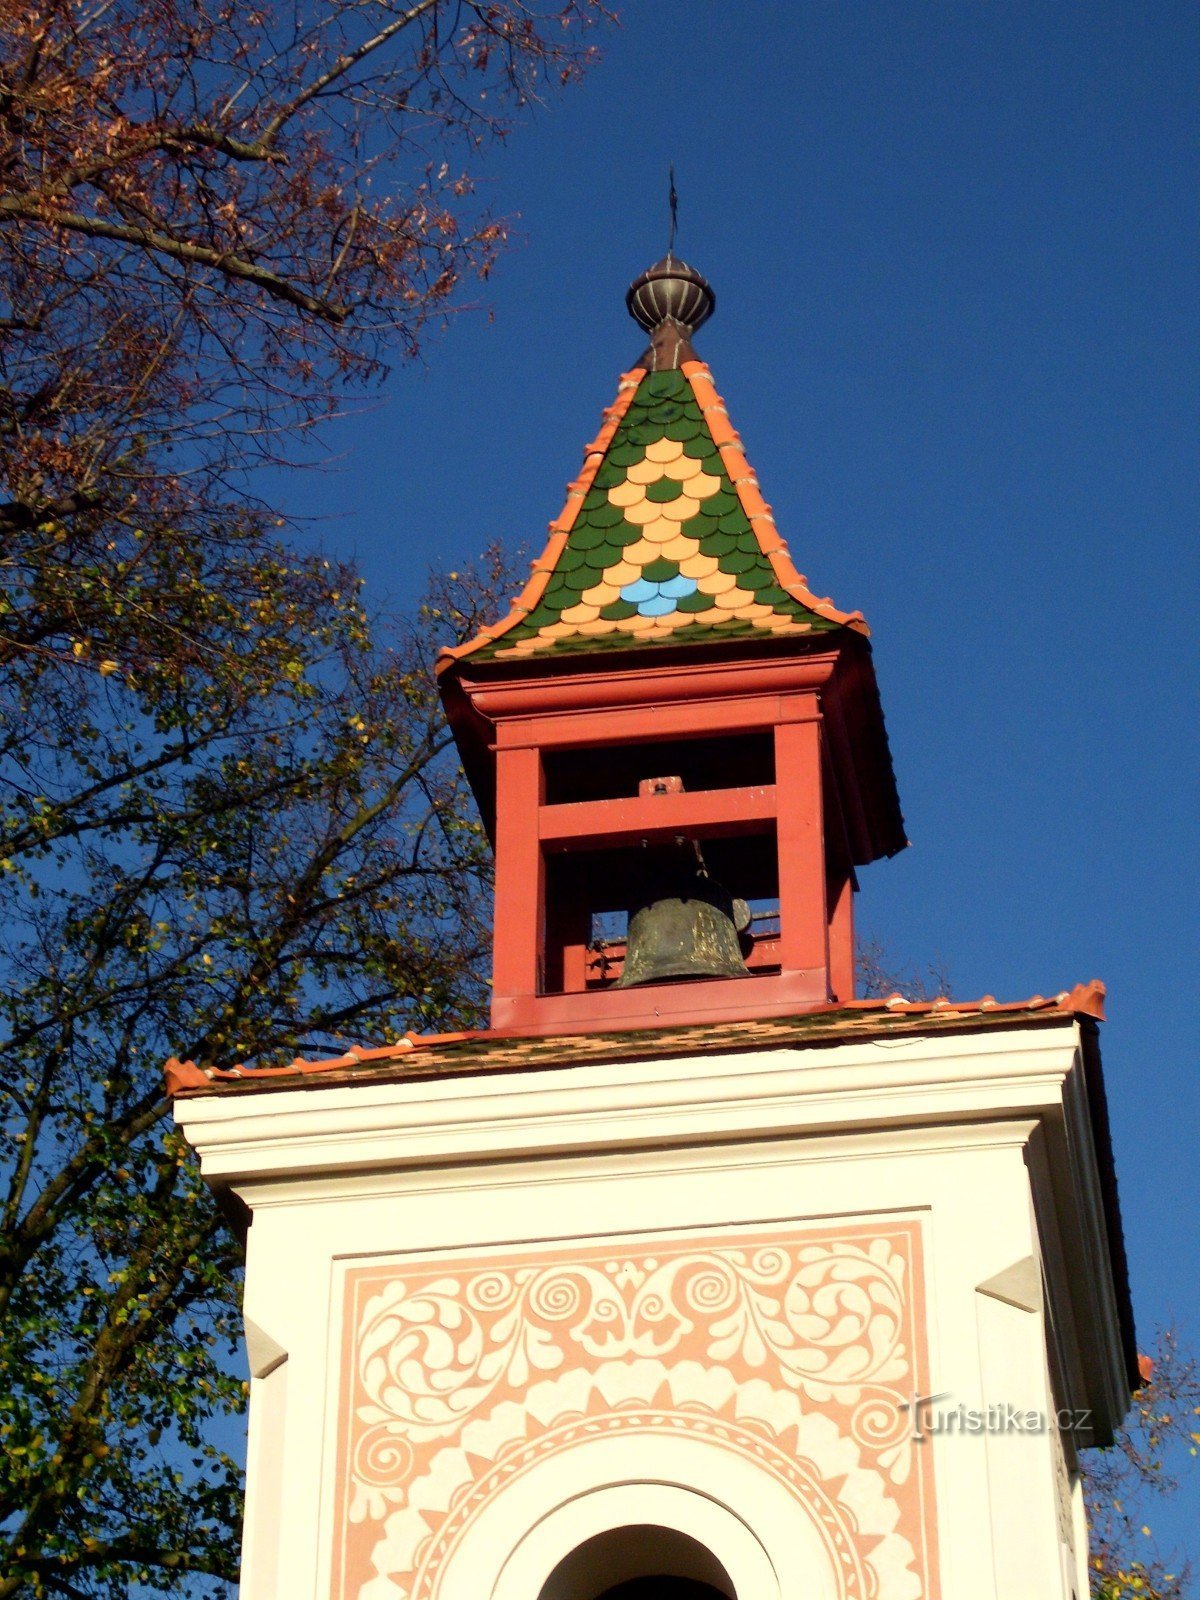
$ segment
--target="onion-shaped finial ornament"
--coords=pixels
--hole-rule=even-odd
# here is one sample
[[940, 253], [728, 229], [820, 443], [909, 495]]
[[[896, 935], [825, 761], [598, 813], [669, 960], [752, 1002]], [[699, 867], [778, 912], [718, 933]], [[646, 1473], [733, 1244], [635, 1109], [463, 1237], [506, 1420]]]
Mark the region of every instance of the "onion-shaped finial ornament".
[[690, 334], [700, 327], [713, 313], [716, 303], [714, 291], [700, 273], [669, 253], [641, 275], [628, 287], [626, 302], [630, 314], [647, 333], [651, 333], [669, 321]]

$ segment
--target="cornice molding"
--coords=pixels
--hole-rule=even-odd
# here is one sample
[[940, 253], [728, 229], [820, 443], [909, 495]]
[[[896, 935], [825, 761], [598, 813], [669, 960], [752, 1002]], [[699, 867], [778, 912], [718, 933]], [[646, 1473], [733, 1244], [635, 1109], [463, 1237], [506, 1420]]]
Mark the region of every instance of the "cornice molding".
[[1066, 1018], [1063, 1023], [982, 1036], [915, 1036], [800, 1049], [780, 1048], [708, 1057], [690, 1056], [439, 1080], [403, 1079], [333, 1088], [179, 1100], [174, 1110], [211, 1183], [236, 1186], [270, 1178], [540, 1157], [643, 1147], [716, 1144], [919, 1125], [1063, 1115], [1064, 1089], [1078, 1053], [1078, 1025]]

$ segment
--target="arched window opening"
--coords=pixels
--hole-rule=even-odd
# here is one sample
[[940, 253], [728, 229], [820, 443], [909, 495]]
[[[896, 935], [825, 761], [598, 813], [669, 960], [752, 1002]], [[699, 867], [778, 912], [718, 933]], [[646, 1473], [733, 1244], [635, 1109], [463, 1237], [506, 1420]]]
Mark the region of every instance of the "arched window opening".
[[585, 1541], [561, 1561], [544, 1583], [538, 1600], [737, 1600], [736, 1591], [724, 1567], [702, 1543], [674, 1529], [650, 1524], [611, 1528]]

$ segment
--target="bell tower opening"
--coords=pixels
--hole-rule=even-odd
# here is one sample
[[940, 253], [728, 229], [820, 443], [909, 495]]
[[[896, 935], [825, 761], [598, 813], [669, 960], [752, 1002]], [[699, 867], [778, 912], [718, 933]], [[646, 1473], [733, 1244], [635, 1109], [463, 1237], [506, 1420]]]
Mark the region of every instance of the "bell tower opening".
[[660, 1525], [644, 1524], [611, 1528], [584, 1541], [559, 1562], [541, 1588], [537, 1600], [738, 1600], [734, 1585], [722, 1563], [701, 1542], [677, 1530]]

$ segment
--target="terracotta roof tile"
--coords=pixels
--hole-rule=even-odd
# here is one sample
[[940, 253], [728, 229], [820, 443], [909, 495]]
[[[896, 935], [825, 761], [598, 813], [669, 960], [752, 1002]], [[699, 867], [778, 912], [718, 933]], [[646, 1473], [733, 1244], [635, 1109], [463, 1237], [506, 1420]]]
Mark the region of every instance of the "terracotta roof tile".
[[165, 1066], [168, 1093], [173, 1096], [347, 1083], [361, 1081], [515, 1070], [667, 1056], [703, 1048], [706, 1053], [736, 1051], [757, 1046], [802, 1047], [874, 1036], [1010, 1026], [1032, 1018], [1085, 1016], [1103, 1021], [1105, 986], [1094, 980], [1051, 996], [999, 1004], [991, 995], [977, 1001], [912, 1001], [900, 995], [812, 1008], [790, 1017], [719, 1024], [673, 1024], [665, 1027], [534, 1038], [484, 1030], [421, 1036], [410, 1033], [394, 1044], [372, 1049], [352, 1049], [337, 1057], [315, 1061], [298, 1058], [283, 1066], [215, 1068], [172, 1059]]
[[841, 627], [868, 632], [861, 613], [845, 613], [813, 594], [793, 564], [704, 362], [689, 359], [677, 370], [627, 372], [598, 437], [586, 447], [583, 471], [569, 486], [564, 510], [550, 526], [551, 539], [507, 617], [483, 630], [468, 644], [442, 652], [438, 670], [469, 654], [480, 660], [514, 660], [670, 642], [683, 643], [784, 634], [811, 634]]

